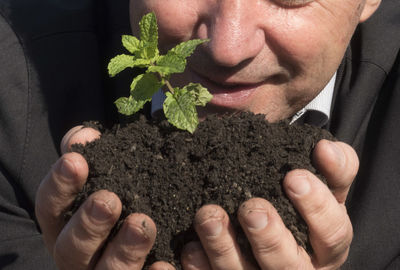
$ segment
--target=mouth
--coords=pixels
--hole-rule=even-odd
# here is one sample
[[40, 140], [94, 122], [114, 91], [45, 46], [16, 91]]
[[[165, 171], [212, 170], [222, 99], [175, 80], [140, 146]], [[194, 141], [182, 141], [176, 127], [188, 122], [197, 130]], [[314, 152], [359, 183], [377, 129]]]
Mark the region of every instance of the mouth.
[[211, 99], [210, 104], [221, 107], [236, 109], [243, 107], [251, 100], [251, 98], [260, 86], [264, 84], [264, 82], [256, 83], [243, 83], [229, 82], [225, 80], [214, 80], [207, 77], [199, 74], [196, 72], [192, 71], [193, 80], [201, 84], [208, 89], [208, 90], [213, 96], [212, 101]]

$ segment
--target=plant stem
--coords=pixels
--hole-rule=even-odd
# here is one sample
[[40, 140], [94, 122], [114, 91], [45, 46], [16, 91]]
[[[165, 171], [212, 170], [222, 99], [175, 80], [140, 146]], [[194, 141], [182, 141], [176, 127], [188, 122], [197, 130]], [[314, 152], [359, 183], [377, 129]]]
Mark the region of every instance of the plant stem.
[[173, 94], [174, 94], [174, 92], [173, 88], [168, 80], [165, 80], [166, 85], [169, 91]]
[[163, 77], [159, 72], [155, 73], [158, 75], [160, 81], [164, 81], [170, 93], [171, 92], [173, 94], [174, 94], [174, 90], [172, 86], [168, 80], [164, 78]]

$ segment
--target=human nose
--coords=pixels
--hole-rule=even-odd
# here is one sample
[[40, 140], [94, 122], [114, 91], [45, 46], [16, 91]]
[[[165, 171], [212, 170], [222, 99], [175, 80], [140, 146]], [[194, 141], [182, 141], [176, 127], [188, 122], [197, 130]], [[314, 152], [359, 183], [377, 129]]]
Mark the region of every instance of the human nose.
[[210, 11], [209, 21], [207, 25], [207, 38], [211, 39], [208, 47], [211, 56], [215, 62], [222, 66], [233, 67], [246, 60], [256, 57], [262, 49], [265, 43], [265, 36], [258, 18], [254, 11], [257, 10], [257, 1], [249, 0], [220, 0], [212, 11]]

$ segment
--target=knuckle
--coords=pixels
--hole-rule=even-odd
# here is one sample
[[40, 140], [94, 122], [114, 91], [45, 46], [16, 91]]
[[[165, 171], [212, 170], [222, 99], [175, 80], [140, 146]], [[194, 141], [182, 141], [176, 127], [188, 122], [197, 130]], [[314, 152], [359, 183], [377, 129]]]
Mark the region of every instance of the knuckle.
[[52, 223], [61, 221], [63, 219], [62, 217], [65, 210], [73, 199], [73, 196], [67, 191], [63, 192], [64, 190], [60, 183], [58, 183], [54, 176], [54, 172], [50, 172], [48, 176], [42, 182], [38, 190], [35, 202], [35, 214], [37, 218], [40, 225], [46, 224], [52, 222]]
[[98, 226], [92, 222], [88, 221], [90, 219], [84, 218], [80, 219], [82, 220], [80, 227], [81, 227], [78, 232], [75, 233], [81, 238], [85, 239], [85, 241], [90, 242], [96, 241], [97, 239], [101, 239], [107, 236], [109, 232], [105, 226]]
[[307, 205], [306, 213], [307, 219], [311, 220], [314, 219], [321, 219], [318, 217], [325, 216], [327, 214], [331, 206], [330, 202], [329, 201], [328, 196], [324, 196], [324, 192], [318, 192], [314, 193], [317, 194], [318, 198], [316, 197], [312, 202]]
[[276, 216], [272, 214], [268, 217], [270, 217], [270, 221], [267, 226], [267, 230], [264, 230], [263, 234], [253, 239], [251, 242], [252, 249], [254, 254], [261, 254], [259, 255], [268, 254], [272, 254], [279, 253], [283, 247], [284, 242], [291, 237], [291, 233], [281, 221], [279, 215]]
[[268, 217], [268, 222], [266, 227], [260, 231], [254, 232], [248, 231], [247, 234], [252, 247], [253, 253], [262, 256], [265, 254], [273, 254], [278, 253], [282, 250], [284, 243], [288, 239], [292, 237], [291, 233], [282, 222], [281, 218], [276, 210], [271, 203], [265, 200], [261, 199], [259, 200], [255, 200], [246, 202], [247, 205], [243, 205], [240, 211], [246, 211], [252, 209], [257, 209], [261, 207], [267, 213]]
[[96, 242], [100, 240], [105, 238], [109, 234], [111, 229], [114, 225], [118, 216], [116, 214], [104, 201], [97, 201], [90, 198], [84, 204], [81, 209], [76, 212], [70, 221], [68, 225], [70, 226], [69, 230], [71, 231], [70, 233], [75, 235], [78, 239], [84, 239], [89, 242]]
[[129, 247], [124, 246], [120, 246], [115, 254], [115, 256], [111, 256], [107, 261], [107, 265], [109, 266], [109, 269], [128, 269], [134, 267], [134, 266], [143, 264], [146, 257], [146, 254], [127, 248]]
[[[70, 239], [70, 243], [66, 243], [66, 242], [59, 239], [56, 242], [54, 246], [53, 252], [53, 256], [56, 263], [59, 269], [79, 269], [79, 264], [83, 262], [78, 260], [85, 251], [87, 249], [83, 249], [79, 248], [83, 245], [78, 239], [74, 238], [71, 238], [73, 239]], [[76, 250], [82, 250], [82, 254], [77, 255]], [[74, 252], [71, 252], [71, 245], [73, 248]]]
[[236, 251], [236, 250], [233, 244], [229, 243], [228, 243], [225, 241], [221, 241], [214, 243], [213, 252], [213, 257], [214, 255], [216, 259], [221, 258], [229, 258], [232, 253], [233, 255]]
[[71, 233], [71, 239], [73, 246], [77, 247], [81, 247], [84, 244], [88, 246], [93, 245], [91, 244], [96, 245], [104, 239], [106, 238], [110, 231], [111, 227], [111, 226], [108, 228], [104, 226], [97, 226], [90, 222], [89, 223], [87, 218], [82, 218], [81, 220], [80, 218], [81, 224], [77, 226], [78, 228], [73, 229]]
[[253, 252], [256, 254], [270, 254], [279, 253], [282, 248], [283, 244], [284, 238], [289, 236], [290, 232], [285, 228], [283, 229], [276, 226], [275, 230], [271, 230], [271, 231], [264, 239], [260, 239], [260, 241], [253, 241], [252, 246]]
[[140, 264], [145, 261], [146, 256], [147, 255], [142, 253], [144, 252], [141, 252], [133, 250], [133, 251], [125, 247], [123, 248], [122, 248], [120, 253], [118, 253], [119, 261], [129, 262], [129, 265], [135, 265]]
[[85, 213], [80, 216], [80, 224], [84, 231], [90, 236], [95, 237], [100, 234], [102, 236], [109, 231], [114, 224], [115, 220], [113, 211], [110, 208], [105, 202], [101, 201], [94, 200], [85, 206]]
[[41, 185], [41, 192], [46, 191], [46, 198], [49, 194], [55, 197], [59, 197], [61, 201], [74, 197], [76, 193], [80, 191], [83, 185], [86, 180], [88, 171], [88, 166], [85, 159], [80, 154], [76, 153], [69, 153], [63, 155], [53, 166], [52, 168]]
[[352, 226], [348, 217], [347, 217], [337, 226], [331, 230], [320, 240], [323, 246], [324, 246], [330, 251], [332, 255], [335, 254], [341, 254], [348, 249], [351, 243], [353, 236], [353, 231]]

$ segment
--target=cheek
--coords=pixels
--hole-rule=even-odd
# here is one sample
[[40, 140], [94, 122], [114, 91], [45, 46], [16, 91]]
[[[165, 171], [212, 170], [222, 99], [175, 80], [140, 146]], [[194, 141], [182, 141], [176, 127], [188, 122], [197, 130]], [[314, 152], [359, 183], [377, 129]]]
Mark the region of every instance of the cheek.
[[274, 29], [278, 29], [271, 34], [275, 39], [276, 46], [275, 50], [284, 61], [292, 64], [294, 74], [314, 72], [319, 73], [323, 72], [322, 67], [330, 72], [336, 69], [340, 62], [343, 56], [352, 34], [357, 24], [354, 19], [354, 15], [340, 9], [332, 10], [326, 10], [320, 9], [318, 13], [310, 8], [310, 12], [302, 12], [286, 18], [286, 20], [280, 22], [280, 25], [275, 25]]
[[306, 37], [315, 42], [322, 50], [336, 54], [339, 54], [340, 59], [343, 55], [345, 50], [348, 45], [356, 27], [358, 25], [359, 15], [357, 0], [350, 0], [336, 1], [337, 0], [331, 2], [328, 7], [323, 8], [317, 17], [310, 14], [304, 20], [310, 23], [304, 26], [315, 33], [314, 38]]

